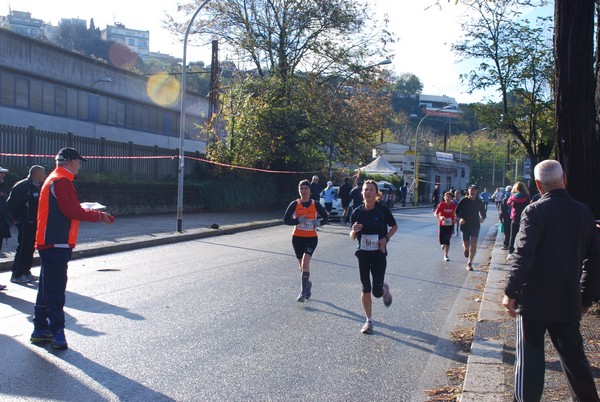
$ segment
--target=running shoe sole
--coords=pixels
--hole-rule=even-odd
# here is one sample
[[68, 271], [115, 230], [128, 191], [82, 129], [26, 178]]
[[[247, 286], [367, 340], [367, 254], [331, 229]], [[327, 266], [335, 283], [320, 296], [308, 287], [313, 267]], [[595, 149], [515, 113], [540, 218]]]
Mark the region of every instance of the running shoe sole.
[[369, 335], [373, 333], [373, 323], [371, 322], [366, 322], [361, 329], [361, 333]]

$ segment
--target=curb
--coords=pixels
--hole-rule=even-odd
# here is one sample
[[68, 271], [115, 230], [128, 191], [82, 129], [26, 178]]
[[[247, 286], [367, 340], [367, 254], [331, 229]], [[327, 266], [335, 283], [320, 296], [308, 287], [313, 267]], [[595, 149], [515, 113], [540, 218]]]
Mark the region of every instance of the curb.
[[[252, 230], [282, 225], [281, 219], [273, 219], [271, 220], [259, 221], [227, 225], [223, 225], [218, 229], [201, 228], [197, 229], [189, 230], [183, 233], [174, 232], [156, 233], [154, 238], [145, 240], [131, 240], [121, 243], [110, 243], [99, 245], [96, 243], [87, 243], [79, 244], [73, 251], [71, 260], [120, 252], [181, 242], [242, 232]], [[12, 270], [13, 259], [0, 263], [0, 271], [8, 271]], [[33, 261], [33, 266], [40, 266], [40, 259], [36, 252]]]
[[[497, 235], [492, 252], [489, 270], [483, 294], [470, 352], [467, 362], [467, 368], [460, 402], [504, 402], [511, 393], [504, 382], [504, 366], [503, 368], [504, 341], [500, 330], [501, 324], [507, 317], [501, 305], [501, 301], [504, 295], [504, 286], [509, 269], [504, 262], [505, 257], [501, 249], [503, 238]], [[497, 230], [498, 225], [494, 225], [491, 230]]]

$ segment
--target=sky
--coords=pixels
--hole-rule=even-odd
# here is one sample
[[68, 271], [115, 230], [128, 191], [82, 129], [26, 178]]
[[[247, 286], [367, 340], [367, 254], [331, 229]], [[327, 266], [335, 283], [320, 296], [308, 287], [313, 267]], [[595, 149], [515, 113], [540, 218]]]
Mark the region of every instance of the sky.
[[[466, 86], [461, 84], [459, 77], [461, 73], [465, 73], [472, 69], [473, 64], [457, 61], [457, 57], [451, 50], [451, 44], [461, 37], [461, 21], [465, 21], [464, 7], [442, 0], [442, 8], [430, 7], [435, 0], [370, 0], [377, 17], [387, 14], [390, 20], [389, 29], [394, 32], [398, 39], [391, 49], [393, 63], [382, 67], [393, 70], [397, 74], [412, 73], [419, 77], [424, 86], [423, 93], [430, 95], [443, 95], [453, 97], [460, 103], [468, 103], [482, 101], [486, 98], [495, 97], [493, 93], [476, 92], [468, 95]], [[150, 31], [150, 51], [166, 53], [181, 58], [183, 54], [183, 46], [162, 24], [165, 15], [177, 16], [177, 3], [186, 0], [165, 0], [161, 1], [135, 0], [105, 0], [98, 2], [75, 0], [0, 0], [0, 15], [7, 15], [11, 10], [30, 12], [33, 17], [58, 25], [60, 18], [81, 18], [89, 22], [92, 17], [96, 27], [102, 29], [117, 22], [123, 24], [128, 28]], [[210, 62], [210, 45], [198, 46], [189, 41], [187, 48], [187, 62], [198, 61]], [[382, 60], [373, 60], [374, 64]]]

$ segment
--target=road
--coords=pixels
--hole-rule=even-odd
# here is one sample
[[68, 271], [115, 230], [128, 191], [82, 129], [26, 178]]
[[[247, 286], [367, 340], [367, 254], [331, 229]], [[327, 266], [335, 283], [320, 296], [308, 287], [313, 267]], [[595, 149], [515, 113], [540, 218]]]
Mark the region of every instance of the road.
[[[374, 306], [375, 332], [370, 336], [359, 333], [364, 320], [359, 300], [360, 288], [354, 254], [355, 243], [347, 238], [348, 228], [337, 223], [319, 228], [319, 244], [312, 261], [313, 298], [304, 303], [296, 302], [300, 279], [291, 244], [291, 228], [283, 226], [73, 261], [70, 265], [67, 298], [67, 339], [71, 345], [69, 351], [53, 351], [50, 347], [30, 346], [31, 318], [35, 296], [35, 286], [13, 286], [0, 297], [0, 355], [5, 360], [0, 367], [0, 400], [161, 400], [204, 401], [209, 400], [424, 401], [424, 390], [445, 385], [446, 368], [467, 362], [466, 357], [450, 340], [450, 332], [460, 324], [459, 315], [473, 303], [471, 295], [480, 293], [475, 284], [486, 275], [477, 269], [488, 257], [484, 246], [476, 259], [475, 272], [467, 273], [458, 238], [454, 237], [449, 262], [443, 262], [433, 215], [429, 209], [395, 211], [400, 230], [389, 245], [387, 278], [395, 301], [388, 309], [378, 299]], [[494, 220], [491, 216], [482, 229], [482, 239]]]

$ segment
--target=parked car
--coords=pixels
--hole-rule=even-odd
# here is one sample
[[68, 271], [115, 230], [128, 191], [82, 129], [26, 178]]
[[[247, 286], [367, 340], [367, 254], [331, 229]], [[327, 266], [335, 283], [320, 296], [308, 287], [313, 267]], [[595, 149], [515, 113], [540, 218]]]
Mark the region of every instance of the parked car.
[[[335, 186], [331, 187], [335, 190], [335, 198], [333, 202], [332, 209], [329, 215], [329, 219], [332, 220], [341, 220], [341, 218], [343, 214], [343, 209], [341, 204], [341, 200], [338, 196], [339, 186]], [[325, 200], [321, 196], [320, 201], [321, 205], [325, 208]]]

